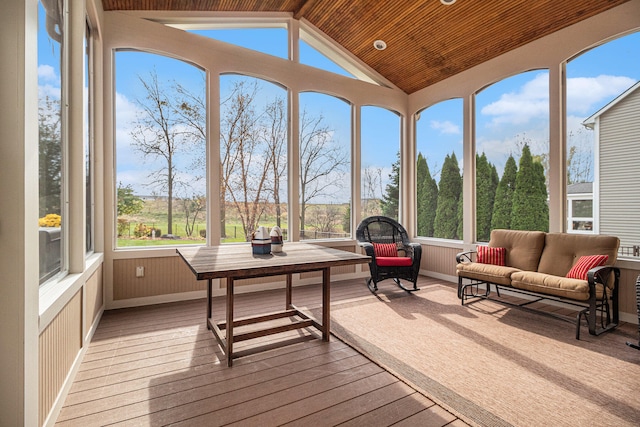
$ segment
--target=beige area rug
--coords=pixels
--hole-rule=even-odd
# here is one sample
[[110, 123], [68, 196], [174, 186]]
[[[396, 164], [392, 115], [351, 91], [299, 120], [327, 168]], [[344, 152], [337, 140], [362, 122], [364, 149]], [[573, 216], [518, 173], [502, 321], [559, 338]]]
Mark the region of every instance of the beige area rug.
[[640, 352], [625, 345], [626, 341], [638, 341], [637, 325], [627, 324], [610, 333], [595, 337], [582, 328], [581, 340], [575, 340], [575, 325], [555, 318], [530, 312], [491, 301], [481, 301], [461, 306], [454, 287], [444, 282], [429, 279], [419, 285], [421, 290], [412, 294], [401, 291], [389, 281], [382, 282], [377, 296], [364, 297], [362, 301], [332, 305], [332, 331], [336, 336], [359, 350], [471, 424], [494, 426], [640, 426]]

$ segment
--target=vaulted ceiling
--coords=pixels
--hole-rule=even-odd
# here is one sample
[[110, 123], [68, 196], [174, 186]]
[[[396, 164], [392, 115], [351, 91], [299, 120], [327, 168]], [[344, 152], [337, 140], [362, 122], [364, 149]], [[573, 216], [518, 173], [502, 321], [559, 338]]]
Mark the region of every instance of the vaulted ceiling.
[[[190, 0], [102, 0], [105, 11], [118, 10], [122, 11], [145, 10], [165, 11], [248, 12], [289, 12], [296, 19], [304, 19], [313, 25], [395, 85], [410, 94], [530, 42], [624, 3], [629, 0], [453, 0], [453, 4], [447, 5], [438, 0]], [[383, 40], [388, 47], [384, 50], [376, 50], [373, 45], [374, 40]]]

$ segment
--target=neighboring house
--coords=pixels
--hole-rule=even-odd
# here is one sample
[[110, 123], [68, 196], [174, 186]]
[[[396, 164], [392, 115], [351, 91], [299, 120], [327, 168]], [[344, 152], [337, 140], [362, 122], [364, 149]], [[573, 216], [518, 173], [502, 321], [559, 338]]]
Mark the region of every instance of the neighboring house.
[[621, 247], [638, 248], [640, 244], [640, 188], [638, 184], [640, 177], [640, 81], [631, 87], [594, 114], [582, 122], [584, 126], [595, 131], [595, 177], [593, 185], [594, 232], [619, 236]]
[[571, 184], [567, 186], [567, 231], [571, 233], [594, 233], [593, 185], [591, 181]]

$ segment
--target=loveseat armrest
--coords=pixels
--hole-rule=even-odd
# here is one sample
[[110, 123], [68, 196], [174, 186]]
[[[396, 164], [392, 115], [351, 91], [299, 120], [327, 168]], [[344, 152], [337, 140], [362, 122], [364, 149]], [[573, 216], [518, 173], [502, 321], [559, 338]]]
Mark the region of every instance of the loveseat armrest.
[[[591, 268], [587, 273], [587, 278], [589, 289], [589, 307], [587, 311], [580, 312], [578, 316], [578, 322], [576, 332], [576, 339], [579, 339], [580, 316], [585, 315], [591, 335], [600, 335], [601, 333], [614, 328], [619, 324], [619, 286], [620, 268], [608, 265]], [[610, 296], [612, 305], [612, 313], [607, 309], [604, 310], [605, 319], [602, 323], [602, 327], [598, 328], [597, 324], [596, 313], [598, 305], [596, 284], [603, 284], [603, 299], [602, 303], [608, 307], [608, 302], [604, 300], [608, 297], [607, 287], [607, 283], [612, 272], [614, 276], [614, 281]]]
[[617, 267], [609, 265], [602, 266], [598, 266], [591, 269], [587, 272], [587, 278], [591, 295], [595, 295], [596, 287], [595, 289], [596, 284], [606, 285], [610, 278], [610, 274], [613, 273], [614, 277], [613, 292], [617, 292], [618, 287], [619, 283], [620, 269]]
[[468, 250], [470, 251], [465, 251], [461, 252], [456, 255], [456, 261], [457, 263], [468, 262], [473, 262], [472, 255], [476, 253], [478, 251], [474, 250]]

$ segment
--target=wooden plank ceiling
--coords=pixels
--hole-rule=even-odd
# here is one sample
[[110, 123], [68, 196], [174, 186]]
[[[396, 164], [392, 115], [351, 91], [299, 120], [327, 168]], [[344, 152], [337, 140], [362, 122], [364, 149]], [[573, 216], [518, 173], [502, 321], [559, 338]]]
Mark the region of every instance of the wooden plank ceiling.
[[[287, 12], [297, 19], [305, 19], [408, 94], [412, 93], [532, 41], [624, 3], [629, 0], [457, 0], [453, 5], [443, 5], [440, 0], [218, 0], [102, 0], [105, 11], [120, 10], [204, 11], [245, 12]], [[373, 42], [378, 39], [385, 40], [388, 49], [380, 51], [373, 48]]]

